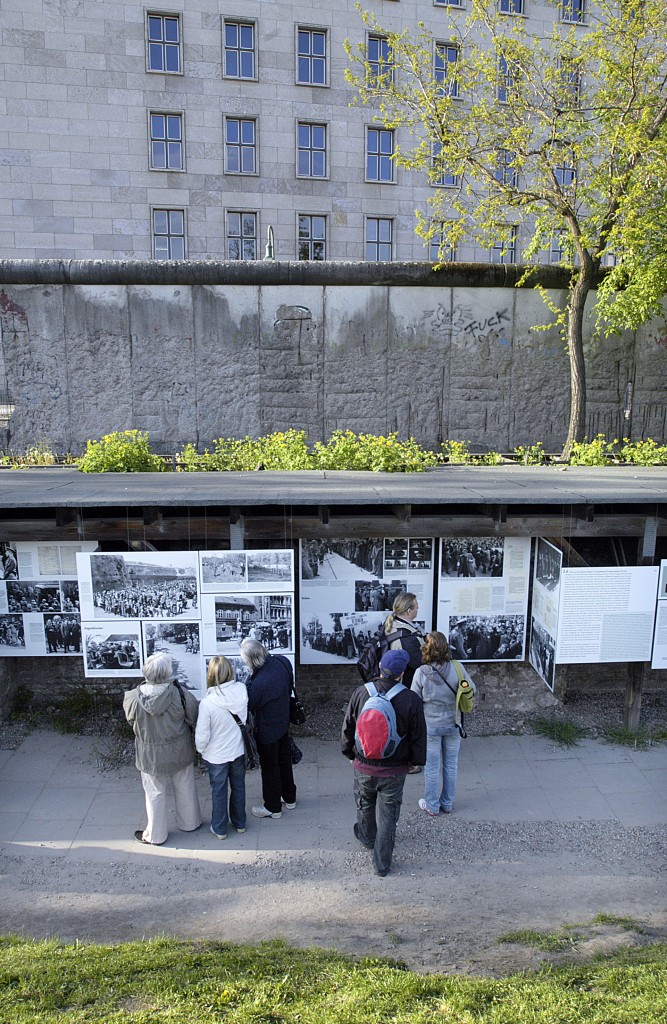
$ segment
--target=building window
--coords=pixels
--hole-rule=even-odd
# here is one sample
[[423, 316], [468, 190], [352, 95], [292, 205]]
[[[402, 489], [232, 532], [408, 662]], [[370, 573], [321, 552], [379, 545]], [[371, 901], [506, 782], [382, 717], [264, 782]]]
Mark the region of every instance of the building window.
[[301, 177], [308, 177], [325, 178], [327, 173], [326, 162], [326, 126], [321, 124], [315, 124], [299, 122], [297, 126], [297, 175]]
[[499, 102], [505, 104], [509, 103], [510, 98], [514, 83], [511, 65], [505, 56], [500, 55], [498, 59], [498, 73], [497, 98]]
[[585, 22], [586, 9], [585, 6], [585, 0], [561, 0], [561, 21], [569, 23], [581, 24]]
[[185, 260], [185, 220], [184, 209], [153, 209], [153, 243], [154, 259], [159, 260]]
[[581, 92], [581, 74], [580, 67], [571, 61], [563, 59], [560, 63], [560, 76], [562, 92], [564, 99], [564, 105], [570, 109], [576, 109], [580, 106]]
[[549, 252], [549, 260], [550, 264], [555, 265], [559, 264], [562, 262], [564, 254], [563, 245], [563, 241], [561, 236], [557, 236], [553, 238], [552, 237]]
[[505, 226], [503, 230], [503, 237], [496, 242], [492, 247], [490, 253], [492, 263], [497, 264], [512, 264], [516, 263], [517, 242], [517, 228]]
[[326, 32], [322, 30], [299, 28], [297, 35], [297, 84], [326, 85]]
[[368, 128], [366, 140], [366, 181], [393, 182], [394, 131], [389, 129], [382, 129]]
[[180, 21], [179, 16], [154, 14], [148, 13], [147, 18], [148, 46], [147, 58], [148, 62], [148, 71], [176, 74], [181, 72], [181, 44]]
[[224, 76], [230, 78], [247, 79], [254, 80], [256, 76], [255, 37], [255, 24], [247, 22], [232, 21], [224, 20]]
[[557, 185], [565, 192], [571, 190], [575, 184], [576, 180], [576, 171], [573, 160], [569, 155], [563, 157], [560, 162], [554, 166], [554, 175]]
[[248, 174], [257, 174], [256, 146], [256, 123], [254, 119], [226, 118], [225, 123], [225, 169], [227, 173]]
[[520, 16], [524, 14], [524, 4], [523, 0], [499, 0], [499, 13], [506, 15]]
[[298, 260], [315, 260], [320, 261], [326, 259], [326, 217], [318, 215], [298, 215]]
[[434, 0], [434, 5], [439, 6], [462, 7], [463, 5], [462, 0]]
[[178, 114], [150, 113], [150, 166], [152, 170], [183, 170], [184, 166], [183, 153], [183, 132], [182, 115]]
[[367, 41], [367, 52], [366, 56], [367, 70], [367, 83], [369, 87], [382, 88], [392, 83], [393, 79], [393, 61], [388, 39], [382, 36], [370, 35]]
[[518, 175], [516, 167], [514, 166], [515, 154], [508, 150], [502, 149], [498, 151], [497, 158], [493, 173], [495, 180], [502, 185], [508, 187], [513, 188], [517, 186]]
[[440, 42], [436, 42], [435, 46], [434, 69], [434, 76], [439, 85], [438, 90], [441, 96], [447, 95], [455, 98], [459, 97], [459, 88], [456, 76], [456, 65], [459, 55], [459, 48], [454, 45]]
[[443, 167], [440, 157], [441, 149], [441, 143], [437, 142], [433, 144], [432, 159], [432, 172], [430, 178], [430, 182], [433, 186], [442, 187], [458, 187], [460, 184], [460, 175], [452, 173]]
[[240, 211], [228, 211], [227, 216], [227, 258], [231, 260], [257, 260], [257, 216], [256, 212]]
[[434, 232], [429, 242], [429, 255], [431, 262], [435, 263], [442, 262], [454, 262], [457, 258], [456, 248], [448, 244], [447, 239], [447, 230], [445, 222], [441, 222], [435, 228]]
[[366, 219], [365, 236], [365, 260], [379, 262], [388, 262], [392, 260], [393, 227], [393, 220], [386, 218], [376, 218], [370, 217]]

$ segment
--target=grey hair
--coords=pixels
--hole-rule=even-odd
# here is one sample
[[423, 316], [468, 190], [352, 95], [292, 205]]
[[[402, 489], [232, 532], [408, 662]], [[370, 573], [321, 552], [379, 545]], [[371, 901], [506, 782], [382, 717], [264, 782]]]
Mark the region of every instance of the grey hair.
[[163, 652], [157, 652], [147, 658], [141, 669], [143, 675], [147, 682], [155, 684], [164, 684], [173, 680], [175, 676], [174, 673], [173, 662], [171, 656]]
[[264, 665], [268, 657], [268, 651], [263, 644], [255, 639], [247, 638], [242, 641], [240, 648], [240, 652], [242, 660], [252, 671], [256, 671]]

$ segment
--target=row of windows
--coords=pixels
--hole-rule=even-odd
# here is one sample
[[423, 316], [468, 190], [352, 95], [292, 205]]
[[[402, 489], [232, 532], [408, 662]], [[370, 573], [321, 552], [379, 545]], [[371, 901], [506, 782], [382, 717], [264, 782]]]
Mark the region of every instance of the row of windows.
[[[162, 260], [186, 259], [185, 209], [153, 209], [153, 250], [155, 259]], [[255, 211], [226, 211], [226, 258], [230, 260], [256, 260], [261, 258], [259, 236], [259, 214]], [[327, 216], [319, 214], [297, 214], [296, 248], [298, 260], [327, 260]], [[364, 260], [375, 262], [389, 262], [393, 259], [394, 239], [394, 222], [392, 218], [378, 217], [366, 217], [364, 232]], [[504, 231], [504, 239], [491, 247], [489, 255], [493, 263], [515, 263], [517, 256], [517, 228]], [[429, 244], [429, 259], [434, 262], [438, 261], [443, 235], [440, 229]], [[562, 254], [560, 244], [555, 242], [550, 255], [551, 262], [559, 262]], [[456, 250], [450, 249], [445, 252], [445, 258], [453, 262], [457, 257]]]
[[[181, 15], [149, 13], [147, 17], [147, 71], [179, 75], [183, 69]], [[256, 80], [258, 76], [257, 45], [257, 27], [255, 21], [224, 18], [223, 23], [223, 75], [227, 78], [249, 80]], [[328, 84], [327, 51], [328, 33], [326, 29], [296, 26], [296, 84], [323, 86]], [[386, 39], [370, 35], [367, 46], [367, 57], [373, 73], [380, 77], [392, 62]], [[560, 0], [560, 17], [563, 22], [571, 24], [584, 24], [586, 20], [586, 0]], [[525, 0], [498, 0], [499, 13], [510, 16], [525, 16]], [[462, 0], [434, 0], [434, 6], [464, 7]]]

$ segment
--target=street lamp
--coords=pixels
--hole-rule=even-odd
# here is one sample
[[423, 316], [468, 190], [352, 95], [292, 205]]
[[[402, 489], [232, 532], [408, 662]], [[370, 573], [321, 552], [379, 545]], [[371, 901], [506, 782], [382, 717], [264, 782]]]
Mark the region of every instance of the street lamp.
[[267, 242], [265, 252], [264, 261], [274, 261], [274, 234], [273, 227], [269, 224], [267, 232]]

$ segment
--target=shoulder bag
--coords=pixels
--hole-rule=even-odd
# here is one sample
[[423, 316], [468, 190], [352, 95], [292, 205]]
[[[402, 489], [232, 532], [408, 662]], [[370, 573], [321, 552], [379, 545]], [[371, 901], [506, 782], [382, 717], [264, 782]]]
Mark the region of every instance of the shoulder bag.
[[247, 727], [237, 715], [230, 711], [230, 714], [239, 727], [243, 738], [245, 758], [245, 767], [247, 771], [255, 770], [259, 765], [259, 756], [254, 736], [252, 730]]

